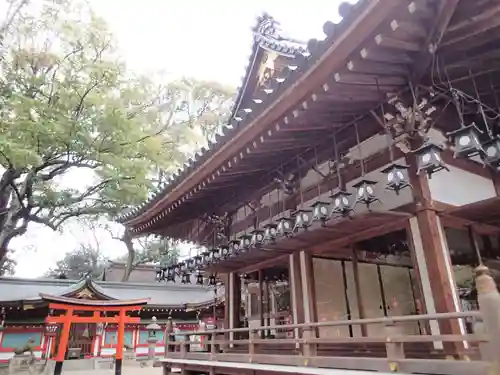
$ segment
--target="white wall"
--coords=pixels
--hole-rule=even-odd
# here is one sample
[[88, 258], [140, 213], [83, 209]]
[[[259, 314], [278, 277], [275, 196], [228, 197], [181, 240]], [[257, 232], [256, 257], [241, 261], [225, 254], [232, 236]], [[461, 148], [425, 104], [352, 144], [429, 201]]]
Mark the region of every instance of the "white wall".
[[434, 174], [428, 179], [430, 191], [432, 199], [444, 203], [456, 206], [460, 206], [469, 204], [483, 200], [495, 197], [496, 193], [494, 184], [492, 180], [463, 170], [449, 165], [450, 172], [444, 170]]

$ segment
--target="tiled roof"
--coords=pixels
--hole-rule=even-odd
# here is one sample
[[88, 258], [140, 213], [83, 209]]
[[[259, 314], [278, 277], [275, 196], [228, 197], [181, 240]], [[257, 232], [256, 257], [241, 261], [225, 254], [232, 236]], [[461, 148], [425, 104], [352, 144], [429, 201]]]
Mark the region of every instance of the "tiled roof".
[[9, 277], [0, 277], [0, 303], [26, 302], [40, 300], [40, 294], [45, 294], [57, 296], [65, 296], [76, 292], [87, 286], [108, 299], [127, 300], [150, 298], [148, 305], [152, 305], [168, 307], [180, 307], [186, 305], [194, 306], [212, 302], [214, 298], [214, 290], [195, 285], [148, 283], [106, 282], [90, 280], [80, 280], [28, 279]]
[[[265, 109], [279, 98], [282, 92], [289, 87], [313, 65], [334, 42], [338, 36], [344, 31], [371, 0], [359, 0], [354, 3], [343, 2], [339, 7], [339, 13], [342, 19], [338, 24], [328, 21], [322, 26], [326, 37], [321, 41], [314, 39], [307, 41], [307, 48], [303, 47], [300, 42], [280, 38], [271, 17], [264, 15], [258, 19], [258, 23], [254, 30], [254, 40], [253, 51], [245, 78], [239, 92], [232, 115], [226, 127], [214, 139], [207, 148], [203, 148], [190, 159], [173, 174], [165, 185], [159, 187], [156, 193], [150, 199], [139, 206], [131, 209], [116, 218], [117, 221], [126, 224], [146, 212], [164, 198], [177, 186], [200, 167], [205, 162], [220, 149]], [[254, 101], [250, 112], [239, 109], [240, 100], [245, 92], [248, 75], [252, 68], [253, 58], [259, 47], [269, 48], [277, 52], [286, 52], [294, 57], [288, 69], [276, 80], [272, 84], [272, 90], [260, 93], [258, 101]]]

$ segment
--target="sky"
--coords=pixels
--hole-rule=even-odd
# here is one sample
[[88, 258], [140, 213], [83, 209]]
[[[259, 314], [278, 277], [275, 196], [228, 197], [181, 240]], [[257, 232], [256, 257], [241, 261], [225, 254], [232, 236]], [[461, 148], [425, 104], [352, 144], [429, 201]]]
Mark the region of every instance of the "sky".
[[[251, 50], [252, 40], [251, 30], [260, 14], [266, 12], [279, 21], [284, 32], [292, 37], [306, 41], [311, 38], [323, 39], [322, 25], [328, 20], [337, 22], [339, 18], [337, 10], [341, 0], [238, 0], [176, 0], [88, 0], [95, 11], [105, 19], [118, 42], [120, 54], [130, 69], [142, 74], [164, 73], [215, 81], [236, 87], [241, 83]], [[30, 224], [28, 233], [21, 238], [15, 239], [12, 244], [18, 264], [15, 275], [21, 277], [40, 277], [69, 251], [78, 247], [79, 243], [92, 241], [93, 237], [76, 226], [62, 233]], [[110, 258], [119, 257], [127, 252], [120, 242], [112, 240], [108, 232], [100, 232], [96, 234], [105, 255]]]

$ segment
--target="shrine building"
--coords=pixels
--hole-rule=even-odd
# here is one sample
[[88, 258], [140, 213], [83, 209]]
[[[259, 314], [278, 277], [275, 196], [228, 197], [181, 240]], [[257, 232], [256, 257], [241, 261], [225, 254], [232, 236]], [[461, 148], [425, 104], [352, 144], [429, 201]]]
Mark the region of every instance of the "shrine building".
[[[35, 356], [39, 359], [51, 359], [56, 355], [58, 342], [61, 334], [61, 325], [47, 323], [47, 319], [55, 312], [48, 306], [52, 302], [65, 302], [77, 300], [83, 303], [104, 304], [125, 303], [132, 300], [147, 299], [142, 309], [131, 312], [129, 316], [137, 318], [138, 322], [125, 325], [124, 344], [139, 359], [148, 355], [148, 332], [146, 328], [155, 316], [161, 329], [157, 334], [159, 339], [155, 349], [159, 355], [164, 353], [164, 331], [167, 320], [171, 316], [177, 333], [197, 330], [200, 321], [212, 321], [222, 314], [223, 298], [211, 289], [194, 285], [174, 284], [160, 284], [155, 281], [156, 270], [154, 266], [143, 266], [131, 274], [132, 279], [142, 279], [142, 282], [99, 281], [88, 278], [80, 280], [52, 279], [24, 279], [12, 277], [0, 277], [0, 363], [9, 361], [13, 356], [14, 350], [24, 347], [31, 339]], [[113, 323], [102, 324], [90, 322], [71, 324], [67, 348], [78, 355], [74, 358], [67, 359], [112, 357], [116, 354], [117, 338], [117, 324]], [[119, 265], [114, 264], [107, 272], [107, 279], [112, 278], [114, 272], [121, 277]]]
[[136, 235], [154, 234], [203, 245], [207, 250], [185, 261], [163, 268], [161, 278], [171, 286], [178, 277], [192, 276], [199, 284], [224, 284], [224, 327], [229, 329], [214, 332], [211, 352], [193, 354], [188, 339], [173, 344], [162, 363], [166, 368], [181, 367], [186, 372], [231, 374], [235, 371], [317, 373], [313, 367], [450, 374], [482, 374], [488, 360], [479, 343], [494, 341], [497, 335], [477, 336], [478, 302], [473, 270], [479, 264], [482, 278], [486, 266], [494, 278], [500, 273], [500, 208], [499, 73], [500, 15], [497, 0], [361, 0], [353, 4], [344, 3], [339, 7], [340, 23], [325, 22], [323, 39], [304, 43], [284, 36], [277, 21], [265, 14], [256, 21], [252, 53], [229, 120], [213, 141], [177, 170], [148, 201], [117, 218]]

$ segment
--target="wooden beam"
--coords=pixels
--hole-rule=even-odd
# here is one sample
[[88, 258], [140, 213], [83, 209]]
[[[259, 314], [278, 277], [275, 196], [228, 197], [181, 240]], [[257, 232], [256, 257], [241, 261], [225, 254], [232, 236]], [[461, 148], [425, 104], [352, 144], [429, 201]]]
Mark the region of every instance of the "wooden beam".
[[469, 22], [469, 23], [462, 28], [456, 29], [452, 32], [447, 33], [443, 39], [441, 45], [443, 47], [448, 47], [487, 32], [492, 29], [496, 28], [500, 26], [500, 7], [495, 7], [494, 9], [489, 11], [484, 14], [484, 18], [480, 18], [479, 20]]
[[[71, 323], [84, 323], [88, 324], [93, 323], [101, 323], [116, 324], [120, 322], [120, 317], [101, 317], [97, 319], [94, 317], [87, 317], [73, 316], [71, 319]], [[45, 322], [49, 324], [62, 324], [67, 320], [66, 316], [54, 316], [45, 318]], [[134, 317], [126, 317], [124, 322], [128, 324], [133, 324], [140, 323], [140, 318]]]
[[419, 57], [417, 57], [414, 67], [412, 78], [412, 82], [419, 82], [426, 73], [432, 61], [435, 52], [441, 42], [442, 38], [460, 0], [444, 0], [439, 3], [439, 7], [430, 32], [425, 42], [424, 48]]

